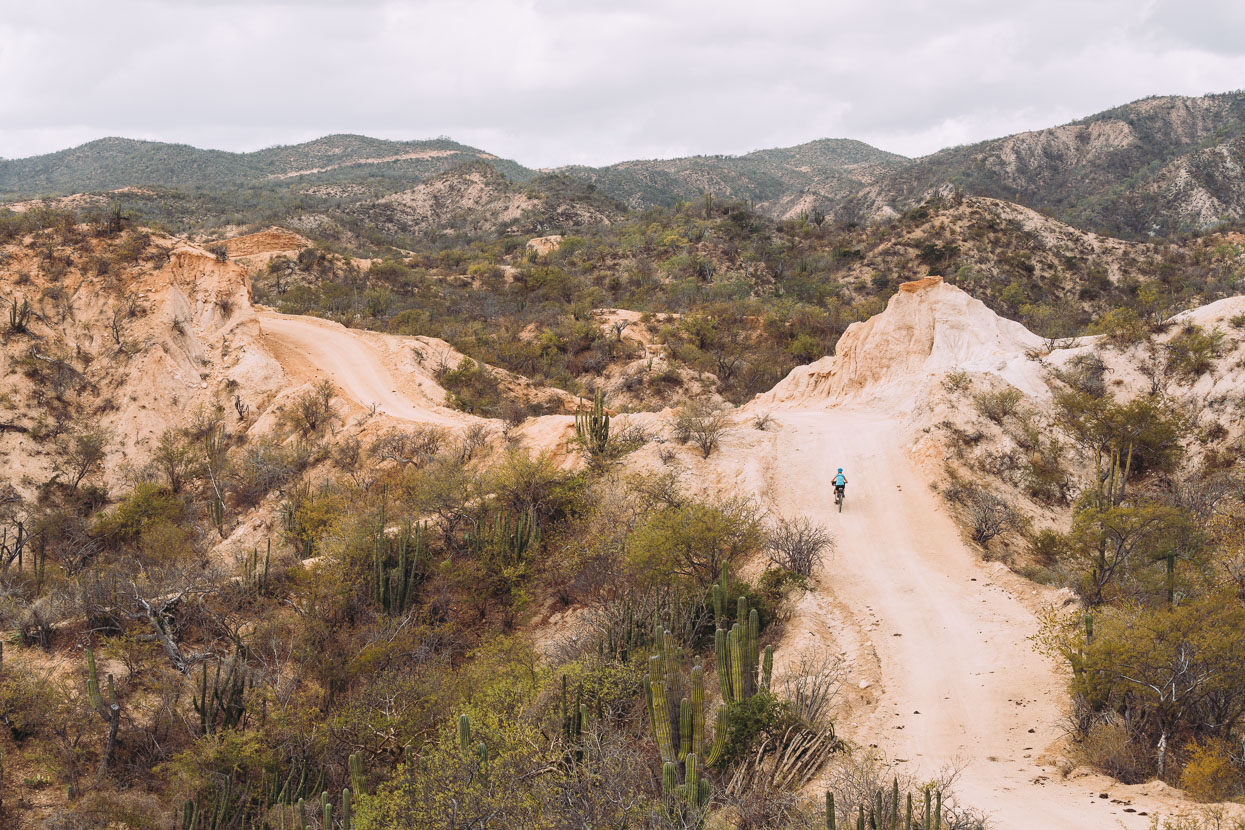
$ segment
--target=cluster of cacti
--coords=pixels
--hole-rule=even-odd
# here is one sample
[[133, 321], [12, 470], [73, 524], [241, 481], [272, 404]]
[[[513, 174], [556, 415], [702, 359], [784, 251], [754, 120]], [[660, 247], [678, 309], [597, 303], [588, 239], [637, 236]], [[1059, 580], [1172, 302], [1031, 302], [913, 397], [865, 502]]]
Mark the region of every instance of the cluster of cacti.
[[226, 729], [245, 725], [246, 712], [245, 695], [250, 679], [243, 660], [237, 655], [230, 660], [223, 681], [221, 675], [221, 662], [217, 662], [212, 682], [209, 687], [207, 662], [203, 666], [199, 692], [193, 696], [193, 707], [200, 719], [201, 735], [213, 735], [220, 729]]
[[[472, 751], [472, 740], [469, 716], [463, 713], [458, 720], [458, 741], [460, 750], [465, 753]], [[488, 746], [481, 740], [475, 745], [474, 749], [479, 760], [481, 772], [487, 774], [489, 759]]]
[[593, 403], [590, 409], [579, 408], [575, 414], [575, 428], [578, 441], [592, 459], [602, 459], [607, 453], [609, 448], [610, 426], [610, 416], [604, 406], [603, 394], [599, 389], [595, 395]]
[[[336, 810], [327, 790], [322, 790], [324, 771], [320, 770], [314, 782], [308, 782], [308, 764], [291, 765], [284, 779], [275, 771], [256, 788], [247, 786], [236, 790], [231, 779], [226, 779], [205, 798], [185, 801], [182, 812], [182, 830], [232, 830], [236, 828], [264, 828], [270, 830], [307, 830], [311, 825], [307, 813], [319, 800], [320, 826], [324, 830], [349, 830], [353, 827], [352, 790], [344, 787]], [[352, 754], [350, 761], [353, 783], [357, 756]], [[361, 791], [357, 784], [354, 792]], [[357, 761], [361, 766], [361, 754]]]
[[427, 554], [423, 523], [413, 525], [408, 521], [396, 540], [391, 541], [386, 534], [383, 508], [373, 543], [373, 592], [376, 603], [387, 615], [394, 617], [403, 615], [416, 598], [416, 588], [421, 576], [420, 566]]
[[[857, 805], [855, 825], [856, 830], [932, 830], [942, 830], [942, 793], [927, 787], [922, 790], [924, 797], [924, 810], [920, 816], [914, 812], [912, 793], [907, 793], [905, 801], [901, 802], [898, 781], [894, 779], [889, 800], [885, 797], [882, 790], [877, 790], [872, 804], [867, 807], [863, 804]], [[833, 793], [826, 791], [825, 830], [837, 830], [837, 812]]]
[[605, 626], [604, 634], [598, 645], [602, 657], [607, 654], [623, 663], [628, 661], [630, 654], [646, 643], [648, 633], [646, 627], [636, 624], [634, 609], [628, 598], [623, 607], [622, 618], [617, 626], [610, 624]]
[[[724, 750], [729, 724], [728, 705], [720, 705], [716, 711], [714, 739], [706, 757], [704, 681], [704, 671], [699, 661], [690, 671], [687, 684], [689, 697], [682, 695], [684, 684], [682, 676], [682, 649], [676, 647], [672, 634], [658, 626], [653, 634], [657, 650], [649, 659], [649, 677], [646, 687], [646, 700], [653, 736], [663, 761], [663, 790], [668, 798], [680, 800], [688, 806], [698, 809], [707, 806], [710, 796], [709, 782], [702, 776], [701, 758], [706, 766], [715, 763]], [[682, 784], [679, 783], [679, 765], [683, 767]]]
[[588, 719], [588, 713], [587, 706], [582, 703], [582, 682], [576, 689], [575, 702], [573, 708], [568, 708], [567, 677], [562, 675], [561, 717], [563, 741], [567, 748], [564, 760], [571, 764], [577, 764], [582, 762], [584, 754], [580, 741], [584, 724]]
[[245, 572], [245, 581], [247, 585], [258, 593], [263, 594], [267, 589], [270, 571], [271, 549], [271, 540], [268, 540], [265, 555], [261, 563], [257, 547], [254, 547], [251, 555], [246, 563]]
[[762, 662], [758, 643], [759, 631], [759, 612], [755, 609], [750, 609], [744, 596], [737, 597], [736, 620], [728, 631], [725, 627], [729, 577], [728, 568], [724, 565], [720, 582], [714, 585], [712, 594], [717, 628], [715, 632], [715, 651], [718, 667], [719, 682], [723, 700], [730, 704], [739, 703], [753, 696], [760, 690], [769, 691], [773, 661], [773, 646], [766, 646]]
[[29, 319], [32, 312], [31, 308], [27, 300], [23, 299], [19, 307], [18, 300], [14, 298], [11, 303], [9, 315], [9, 330], [14, 333], [26, 333]]
[[516, 516], [508, 512], [503, 512], [496, 517], [493, 538], [498, 545], [504, 564], [513, 565], [525, 560], [529, 551], [540, 542], [539, 526], [531, 510], [526, 513]]

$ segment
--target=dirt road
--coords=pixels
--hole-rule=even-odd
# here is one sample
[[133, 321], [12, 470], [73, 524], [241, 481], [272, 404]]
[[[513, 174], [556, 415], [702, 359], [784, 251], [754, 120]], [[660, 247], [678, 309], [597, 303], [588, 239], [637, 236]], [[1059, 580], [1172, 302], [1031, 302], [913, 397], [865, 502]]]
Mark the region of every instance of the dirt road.
[[375, 405], [377, 412], [410, 421], [456, 427], [463, 423], [462, 417], [422, 394], [417, 384], [398, 376], [377, 351], [357, 334], [337, 323], [310, 317], [263, 311], [258, 314], [265, 343], [289, 373], [300, 379], [328, 378], [348, 397], [365, 408]]
[[[873, 409], [774, 412], [779, 429], [756, 450], [771, 461], [758, 491], [785, 516], [808, 515], [829, 527], [837, 537], [837, 550], [818, 577], [818, 589], [793, 622], [789, 638], [795, 647], [830, 641], [847, 648], [855, 675], [875, 678], [876, 705], [851, 724], [839, 724], [841, 734], [860, 744], [876, 744], [889, 756], [930, 775], [951, 764], [964, 768], [956, 788], [963, 803], [988, 811], [997, 827], [1030, 830], [1061, 828], [1147, 827], [1149, 819], [1123, 809], [1154, 811], [1155, 803], [1116, 804], [1100, 797], [1094, 781], [1064, 781], [1055, 770], [1039, 766], [1036, 759], [1058, 736], [1063, 685], [1054, 668], [1031, 648], [1037, 620], [1012, 591], [1025, 590], [1023, 582], [984, 563], [962, 543], [959, 530], [905, 456], [899, 425]], [[835, 512], [829, 480], [841, 465], [850, 481], [842, 514]]]

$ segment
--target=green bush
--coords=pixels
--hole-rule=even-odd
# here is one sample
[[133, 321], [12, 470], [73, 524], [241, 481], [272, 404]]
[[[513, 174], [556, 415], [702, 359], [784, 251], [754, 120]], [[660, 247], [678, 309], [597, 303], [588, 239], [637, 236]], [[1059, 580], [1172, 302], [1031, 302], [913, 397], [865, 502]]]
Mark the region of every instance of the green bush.
[[164, 486], [142, 481], [132, 494], [112, 511], [98, 517], [92, 530], [94, 535], [106, 538], [115, 543], [134, 543], [150, 528], [158, 524], [175, 524], [183, 519], [186, 509], [185, 503]]
[[453, 407], [469, 413], [487, 417], [497, 417], [501, 411], [502, 397], [501, 385], [491, 371], [469, 358], [464, 358], [457, 367], [444, 371], [437, 379], [449, 394], [450, 403]]
[[717, 502], [690, 502], [652, 512], [640, 525], [627, 542], [627, 555], [631, 566], [648, 579], [664, 580], [674, 577], [684, 578], [702, 589], [719, 577], [724, 564], [731, 565], [746, 555], [760, 550], [765, 540], [764, 527], [758, 509], [750, 502], [736, 499]]
[[731, 707], [729, 733], [719, 764], [723, 768], [728, 768], [735, 762], [747, 756], [755, 747], [758, 740], [766, 736], [779, 737], [789, 728], [799, 724], [799, 719], [787, 704], [765, 690], [761, 690], [756, 694], [747, 698]]
[[1088, 333], [1092, 335], [1102, 335], [1109, 344], [1121, 348], [1138, 343], [1146, 339], [1149, 335], [1146, 324], [1132, 307], [1123, 307], [1109, 310], [1104, 313], [1089, 326]]
[[974, 402], [978, 411], [995, 423], [1000, 424], [1010, 415], [1016, 411], [1024, 396], [1022, 392], [1014, 387], [1009, 386], [1000, 390], [984, 391], [974, 397]]
[[1179, 376], [1196, 378], [1210, 371], [1214, 366], [1214, 362], [1222, 354], [1223, 333], [1217, 329], [1209, 332], [1196, 325], [1189, 325], [1167, 343], [1167, 358], [1169, 370]]

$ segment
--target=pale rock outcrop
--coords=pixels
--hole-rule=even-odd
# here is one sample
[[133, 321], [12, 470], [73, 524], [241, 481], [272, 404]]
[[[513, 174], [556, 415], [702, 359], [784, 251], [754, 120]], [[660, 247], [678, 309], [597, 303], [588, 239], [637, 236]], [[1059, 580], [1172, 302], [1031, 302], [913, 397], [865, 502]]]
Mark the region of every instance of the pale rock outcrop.
[[999, 317], [978, 300], [936, 276], [901, 285], [883, 313], [850, 326], [839, 341], [835, 354], [796, 368], [770, 391], [757, 397], [755, 406], [770, 406], [779, 404], [832, 405], [851, 399], [896, 394], [909, 396], [929, 377], [958, 369], [1006, 374], [1010, 364], [1029, 350], [1040, 348], [1042, 340], [1019, 323]]

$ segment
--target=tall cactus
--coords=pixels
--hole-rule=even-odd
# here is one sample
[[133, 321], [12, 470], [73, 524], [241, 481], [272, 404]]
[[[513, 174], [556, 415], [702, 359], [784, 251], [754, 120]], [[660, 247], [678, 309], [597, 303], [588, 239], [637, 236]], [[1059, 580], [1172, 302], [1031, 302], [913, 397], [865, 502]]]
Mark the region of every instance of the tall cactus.
[[564, 757], [564, 762], [570, 765], [582, 763], [584, 755], [584, 751], [580, 743], [583, 727], [588, 718], [588, 708], [582, 701], [582, 682], [577, 687], [573, 708], [568, 705], [567, 677], [563, 674], [562, 679], [561, 712], [563, 741], [567, 748]]
[[[682, 694], [684, 687], [681, 650], [676, 648], [671, 633], [658, 626], [654, 633], [656, 651], [649, 659], [649, 678], [646, 684], [646, 698], [653, 738], [663, 761], [663, 790], [672, 802], [693, 809], [703, 809], [710, 801], [710, 784], [703, 774], [703, 767], [713, 765], [721, 757], [729, 730], [729, 714], [727, 705], [719, 705], [716, 711], [713, 741], [706, 754], [706, 739], [704, 670], [699, 661], [690, 669], [686, 683], [687, 695]], [[679, 784], [680, 768], [683, 774]]]
[[[867, 797], [856, 805], [856, 825], [857, 830], [913, 830], [918, 827], [922, 830], [942, 830], [942, 795], [940, 791], [932, 791], [930, 787], [923, 788], [924, 802], [924, 814], [919, 818], [915, 815], [912, 795], [909, 791], [902, 800], [897, 779], [894, 779], [889, 797], [880, 789], [876, 791], [871, 799]], [[836, 830], [838, 825], [836, 801], [832, 792], [827, 791], [825, 797], [825, 830]], [[845, 808], [845, 818], [850, 820], [852, 812], [851, 808]]]
[[[386, 531], [385, 511], [383, 507], [373, 542], [373, 597], [378, 607], [391, 617], [403, 616], [415, 599], [417, 585], [421, 577], [420, 567], [427, 558], [424, 523], [414, 524], [407, 522], [395, 541], [391, 543]], [[395, 564], [390, 567], [391, 559]]]
[[240, 654], [230, 660], [223, 681], [221, 675], [221, 662], [217, 662], [213, 679], [209, 686], [207, 662], [203, 666], [199, 692], [192, 697], [193, 708], [199, 716], [202, 735], [211, 735], [222, 729], [245, 725], [246, 715], [245, 694], [251, 681]]
[[768, 691], [772, 672], [772, 646], [765, 649], [765, 668], [760, 670], [759, 621], [758, 609], [750, 609], [745, 596], [738, 596], [736, 603], [735, 621], [728, 630], [725, 611], [729, 580], [728, 569], [724, 566], [720, 582], [713, 586], [713, 603], [718, 628], [715, 632], [715, 651], [723, 700], [729, 704], [736, 704], [752, 697], [761, 689]]
[[603, 394], [599, 389], [595, 395], [592, 407], [586, 410], [581, 406], [575, 414], [575, 427], [577, 439], [593, 461], [599, 461], [605, 458], [609, 450], [610, 416], [604, 406]]
[[31, 314], [31, 308], [27, 300], [23, 298], [20, 307], [16, 298], [14, 298], [11, 303], [9, 315], [9, 330], [14, 333], [25, 333], [28, 329], [28, 321]]
[[367, 794], [365, 769], [364, 768], [362, 751], [351, 754], [348, 758], [348, 766], [351, 783], [356, 793]]
[[528, 553], [540, 540], [539, 525], [531, 510], [517, 517], [505, 511], [497, 517], [494, 533], [501, 549], [504, 562], [509, 565], [517, 564], [525, 559]]

